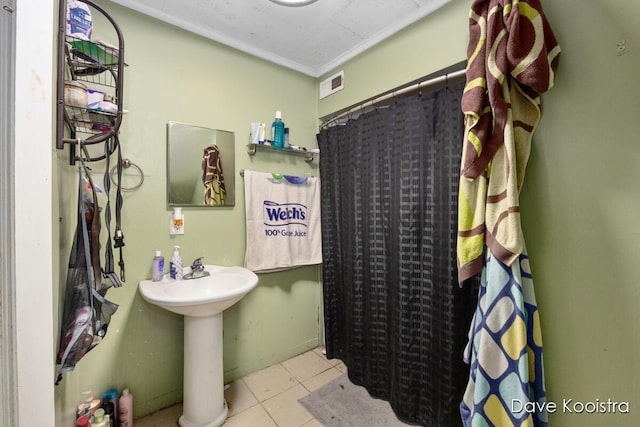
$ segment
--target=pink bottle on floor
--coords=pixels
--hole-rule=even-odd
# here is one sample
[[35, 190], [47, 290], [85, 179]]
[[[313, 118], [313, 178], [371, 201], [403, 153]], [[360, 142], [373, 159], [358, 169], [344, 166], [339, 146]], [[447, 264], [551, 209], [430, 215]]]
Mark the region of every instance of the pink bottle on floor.
[[120, 396], [118, 404], [118, 408], [120, 424], [121, 427], [133, 427], [133, 397], [128, 388], [123, 390], [122, 396]]

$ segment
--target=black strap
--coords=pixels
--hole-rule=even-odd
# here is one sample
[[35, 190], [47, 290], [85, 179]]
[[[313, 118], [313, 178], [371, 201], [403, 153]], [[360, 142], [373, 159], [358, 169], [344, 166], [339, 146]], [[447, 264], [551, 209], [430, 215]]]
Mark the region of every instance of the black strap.
[[102, 270], [103, 277], [109, 280], [113, 286], [118, 287], [122, 286], [122, 283], [115, 273], [113, 251], [111, 245], [111, 208], [110, 199], [111, 181], [109, 173], [110, 167], [110, 155], [113, 151], [112, 144], [118, 144], [118, 141], [114, 139], [110, 139], [104, 143], [105, 151], [105, 171], [103, 179], [104, 190], [106, 194], [107, 201], [105, 207], [105, 213], [104, 211], [107, 239], [106, 241], [104, 266]]
[[121, 213], [123, 204], [122, 189], [122, 176], [123, 162], [120, 143], [117, 135], [113, 138], [115, 138], [118, 153], [117, 160], [117, 180], [116, 203], [116, 226], [114, 236], [114, 248], [119, 248], [119, 256], [120, 278], [122, 282], [125, 282], [125, 266], [122, 249], [125, 245], [124, 240], [124, 235], [121, 228]]
[[[100, 231], [101, 227], [100, 220], [100, 211], [98, 203], [97, 194], [91, 177], [89, 173], [89, 169], [84, 163], [82, 156], [79, 156], [80, 164], [91, 190], [92, 196], [91, 224], [89, 238], [90, 259], [93, 272], [93, 288], [99, 291], [102, 287], [102, 278], [100, 262]], [[86, 222], [88, 213], [83, 209], [84, 219]], [[83, 185], [81, 180], [79, 184], [81, 186]], [[83, 201], [83, 208], [84, 206], [84, 198]]]

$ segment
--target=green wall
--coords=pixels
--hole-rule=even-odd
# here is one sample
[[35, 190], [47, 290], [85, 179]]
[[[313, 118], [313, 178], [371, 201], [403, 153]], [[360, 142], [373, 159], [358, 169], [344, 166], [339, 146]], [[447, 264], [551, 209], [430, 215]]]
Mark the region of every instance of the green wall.
[[[640, 250], [640, 233], [635, 227], [640, 209], [640, 197], [636, 185], [640, 180], [640, 153], [635, 127], [640, 111], [637, 75], [640, 68], [640, 28], [637, 24], [640, 6], [636, 0], [569, 0], [557, 1], [545, 0], [542, 5], [562, 48], [555, 87], [543, 96], [543, 116], [535, 137], [521, 201], [524, 231], [530, 256], [543, 330], [546, 384], [549, 399], [558, 405], [558, 410], [550, 416], [550, 425], [564, 427], [640, 425], [640, 389], [637, 384], [640, 373], [640, 289], [634, 269]], [[318, 103], [320, 117], [463, 60], [466, 54], [468, 8], [472, 1], [455, 0], [436, 13], [344, 65], [346, 89]], [[580, 402], [629, 402], [630, 414], [578, 414], [563, 410], [564, 399]], [[618, 40], [625, 40], [627, 49], [623, 55], [617, 55]]]
[[[98, 394], [111, 387], [130, 388], [134, 396], [134, 416], [139, 417], [182, 400], [183, 318], [144, 302], [138, 292], [138, 282], [150, 277], [151, 259], [156, 248], [162, 251], [168, 261], [173, 245], [180, 245], [185, 264], [202, 255], [206, 264], [243, 265], [245, 245], [244, 206], [244, 185], [237, 171], [246, 169], [302, 175], [309, 172], [317, 175], [317, 161], [307, 164], [301, 157], [261, 152], [250, 158], [246, 151], [251, 121], [272, 122], [276, 110], [282, 110], [284, 121], [291, 130], [291, 143], [316, 148], [317, 111], [315, 79], [263, 61], [106, 1], [99, 1], [121, 26], [124, 36], [127, 67], [125, 73], [124, 108], [129, 111], [122, 125], [123, 156], [141, 167], [145, 175], [144, 184], [138, 190], [126, 193], [123, 212], [127, 282], [123, 288], [109, 290], [108, 297], [120, 305], [104, 342], [89, 353], [56, 389], [56, 425], [71, 425], [71, 418], [84, 390], [91, 390]], [[279, 273], [260, 274], [258, 287], [224, 314], [224, 359], [225, 379], [229, 381], [286, 359], [318, 345], [321, 339], [319, 317], [321, 293], [319, 266], [310, 266]], [[166, 206], [166, 124], [169, 120], [236, 132], [236, 206], [231, 208], [183, 208], [186, 232], [184, 236], [169, 236], [169, 211]], [[60, 224], [58, 313], [63, 294], [68, 256], [75, 224], [75, 169], [67, 165], [68, 152], [58, 152], [57, 170], [62, 189], [58, 193]], [[104, 164], [100, 162], [92, 166], [100, 183]], [[97, 20], [95, 38], [101, 37]]]
[[[210, 263], [242, 264], [244, 250], [243, 187], [240, 179], [236, 186], [238, 204], [232, 209], [186, 211], [186, 236], [170, 238], [167, 232], [168, 212], [165, 206], [165, 122], [172, 120], [232, 130], [237, 137], [236, 168], [303, 173], [312, 167], [297, 159], [260, 154], [250, 159], [243, 151], [250, 120], [270, 121], [275, 109], [281, 109], [298, 145], [314, 146], [318, 118], [463, 60], [466, 56], [468, 0], [453, 0], [450, 4], [345, 64], [345, 90], [317, 102], [316, 81], [158, 22], [105, 1], [101, 1], [122, 25], [127, 43], [126, 108], [130, 111], [123, 129], [126, 156], [143, 168], [146, 178], [143, 188], [126, 196], [125, 229], [127, 240], [128, 284], [122, 289], [110, 291], [110, 296], [121, 305], [105, 343], [87, 356], [57, 391], [57, 413], [67, 413], [82, 390], [129, 386], [135, 392], [137, 417], [181, 399], [182, 320], [143, 302], [137, 292], [137, 281], [150, 276], [150, 257], [157, 247], [168, 254], [172, 244], [180, 244], [186, 260], [203, 254]], [[544, 1], [545, 11], [563, 50], [554, 89], [543, 96], [543, 117], [536, 135], [521, 200], [524, 229], [533, 270], [545, 344], [546, 385], [549, 399], [562, 407], [563, 399], [582, 401], [630, 401], [630, 415], [557, 413], [550, 415], [550, 425], [565, 427], [638, 425], [640, 421], [640, 391], [635, 382], [640, 376], [640, 314], [636, 307], [640, 297], [632, 269], [640, 247], [638, 232], [633, 226], [640, 204], [635, 183], [640, 181], [640, 156], [633, 126], [640, 115], [635, 79], [640, 66], [640, 39], [636, 22], [640, 6], [635, 0], [602, 0]], [[317, 316], [320, 305], [320, 281], [317, 267], [260, 276], [260, 287], [225, 314], [225, 369], [228, 380], [276, 362], [318, 343]], [[60, 264], [65, 267], [74, 216], [67, 209], [70, 192], [62, 192]], [[60, 180], [73, 181], [63, 159], [59, 161]], [[617, 56], [617, 42], [626, 40], [627, 53]]]
[[[640, 208], [640, 198], [635, 184], [640, 182], [640, 156], [634, 124], [639, 116], [637, 74], [640, 69], [640, 31], [637, 25], [640, 3], [630, 0], [614, 2], [567, 0], [561, 2], [545, 1], [546, 10], [563, 50], [556, 78], [556, 87], [543, 97], [543, 118], [535, 139], [522, 198], [523, 220], [536, 286], [545, 343], [546, 382], [550, 399], [559, 403], [566, 399], [577, 401], [630, 401], [629, 415], [557, 413], [550, 418], [556, 426], [628, 426], [640, 424], [640, 390], [635, 379], [640, 378], [640, 316], [637, 306], [640, 296], [634, 266], [640, 253], [640, 236], [635, 226]], [[626, 40], [627, 52], [618, 57], [616, 47], [620, 39]]]

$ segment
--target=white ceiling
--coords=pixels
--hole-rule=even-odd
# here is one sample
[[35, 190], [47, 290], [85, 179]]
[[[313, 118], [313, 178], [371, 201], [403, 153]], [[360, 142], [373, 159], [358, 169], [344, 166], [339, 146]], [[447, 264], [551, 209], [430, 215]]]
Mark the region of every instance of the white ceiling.
[[278, 5], [268, 0], [112, 0], [114, 2], [195, 33], [270, 61], [315, 77], [319, 77], [393, 34], [438, 9], [452, 0], [319, 0], [305, 7], [289, 7]]

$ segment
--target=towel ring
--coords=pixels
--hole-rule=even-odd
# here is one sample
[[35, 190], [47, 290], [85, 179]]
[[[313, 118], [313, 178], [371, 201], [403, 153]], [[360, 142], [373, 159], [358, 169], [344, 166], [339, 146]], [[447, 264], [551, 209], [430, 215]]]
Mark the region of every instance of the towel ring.
[[[127, 187], [121, 186], [122, 191], [132, 191], [137, 189], [143, 184], [144, 180], [144, 174], [140, 167], [134, 163], [129, 160], [131, 159], [123, 159], [122, 165], [125, 169], [130, 167], [134, 167], [139, 173], [140, 177], [140, 181], [135, 185], [131, 187]], [[113, 166], [110, 171], [110, 177], [113, 184], [117, 186], [118, 184], [114, 178], [114, 174], [117, 170], [117, 166]]]

